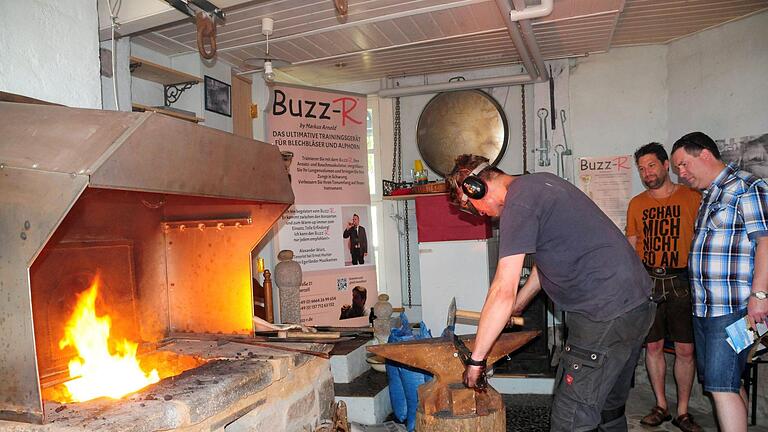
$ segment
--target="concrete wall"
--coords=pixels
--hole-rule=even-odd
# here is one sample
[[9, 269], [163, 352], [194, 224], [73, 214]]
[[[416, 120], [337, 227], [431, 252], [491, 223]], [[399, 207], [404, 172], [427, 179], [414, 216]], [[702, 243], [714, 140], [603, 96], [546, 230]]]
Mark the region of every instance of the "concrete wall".
[[697, 130], [704, 132], [716, 139], [768, 133], [768, 108], [766, 104], [768, 98], [768, 11], [754, 16], [690, 36], [670, 44], [667, 55], [669, 100], [668, 141], [672, 143], [686, 133]]
[[[129, 38], [116, 39], [115, 52], [115, 65], [112, 77], [101, 76], [101, 83], [102, 105], [103, 109], [114, 110], [116, 105], [115, 100], [115, 83], [117, 86], [117, 91], [120, 111], [131, 111], [132, 94], [130, 68], [130, 43]], [[110, 56], [104, 59], [112, 68], [112, 40], [100, 43], [100, 47], [109, 51]]]
[[[131, 55], [183, 72], [200, 77], [202, 81], [206, 75], [231, 85], [231, 65], [220, 61], [203, 61], [200, 56], [196, 53], [170, 57], [136, 44], [131, 44]], [[199, 117], [204, 119], [203, 125], [232, 133], [232, 118], [210, 111], [205, 110], [204, 87], [204, 81], [185, 91], [171, 107], [193, 112]], [[131, 90], [133, 101], [150, 106], [164, 106], [164, 90], [161, 84], [133, 77], [131, 84]]]
[[[574, 159], [585, 156], [606, 156], [631, 154], [639, 147], [652, 141], [657, 141], [667, 145], [667, 108], [668, 88], [667, 83], [666, 46], [646, 46], [614, 49], [607, 53], [577, 59], [570, 73], [570, 93], [571, 111], [570, 124], [571, 144], [575, 155]], [[639, 193], [644, 189], [635, 171], [633, 182], [633, 193]]]
[[75, 107], [90, 108], [101, 108], [101, 87], [99, 69], [98, 15], [95, 1], [69, 0], [51, 1], [43, 0], [3, 1], [0, 17], [0, 46], [2, 50], [0, 65], [0, 91], [15, 93], [34, 98]]

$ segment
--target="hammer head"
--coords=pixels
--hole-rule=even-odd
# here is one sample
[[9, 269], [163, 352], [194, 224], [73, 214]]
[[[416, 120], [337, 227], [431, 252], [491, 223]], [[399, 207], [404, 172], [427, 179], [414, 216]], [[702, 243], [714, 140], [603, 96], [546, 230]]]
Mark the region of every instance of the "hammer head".
[[450, 304], [448, 308], [446, 326], [447, 327], [453, 330], [455, 328], [456, 312], [457, 308], [456, 307], [456, 302], [455, 297], [453, 297]]

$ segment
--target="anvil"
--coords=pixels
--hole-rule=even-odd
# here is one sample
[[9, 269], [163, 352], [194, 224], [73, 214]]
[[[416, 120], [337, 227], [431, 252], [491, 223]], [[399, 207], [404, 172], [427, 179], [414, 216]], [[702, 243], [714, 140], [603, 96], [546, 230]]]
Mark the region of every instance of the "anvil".
[[[495, 425], [481, 430], [496, 430], [499, 423], [504, 429], [504, 409], [500, 394], [489, 386], [484, 393], [463, 387], [462, 374], [465, 368], [451, 339], [446, 337], [370, 346], [366, 348], [371, 352], [385, 358], [410, 366], [430, 372], [435, 378], [418, 388], [419, 408], [417, 414], [417, 425], [430, 425], [430, 430], [444, 430], [436, 424], [456, 419], [467, 425], [467, 420], [487, 416], [495, 418], [486, 426]], [[523, 331], [500, 334], [487, 358], [487, 363], [491, 365], [502, 357], [518, 349], [539, 335], [540, 331]], [[474, 349], [475, 335], [459, 336], [470, 350]]]

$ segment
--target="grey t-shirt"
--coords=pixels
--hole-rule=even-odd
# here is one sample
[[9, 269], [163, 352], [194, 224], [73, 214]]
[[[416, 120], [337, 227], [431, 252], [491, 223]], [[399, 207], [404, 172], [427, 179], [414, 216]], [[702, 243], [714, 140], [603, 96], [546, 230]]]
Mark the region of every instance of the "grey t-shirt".
[[611, 320], [648, 300], [653, 284], [636, 253], [620, 230], [589, 198], [576, 187], [557, 176], [545, 172], [517, 177], [509, 186], [500, 220], [500, 257], [524, 253], [534, 253], [542, 288], [556, 305], [567, 311], [587, 314], [590, 319], [597, 321]]

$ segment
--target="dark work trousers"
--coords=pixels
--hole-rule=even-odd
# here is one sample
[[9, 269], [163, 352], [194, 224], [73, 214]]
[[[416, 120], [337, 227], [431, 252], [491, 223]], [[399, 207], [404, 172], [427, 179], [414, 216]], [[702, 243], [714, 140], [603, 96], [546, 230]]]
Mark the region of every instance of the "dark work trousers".
[[580, 313], [568, 313], [567, 322], [569, 333], [556, 375], [554, 398], [551, 415], [551, 431], [628, 431], [624, 408], [643, 342], [654, 319], [656, 304], [649, 301], [611, 321], [599, 322], [590, 320], [588, 316]]

